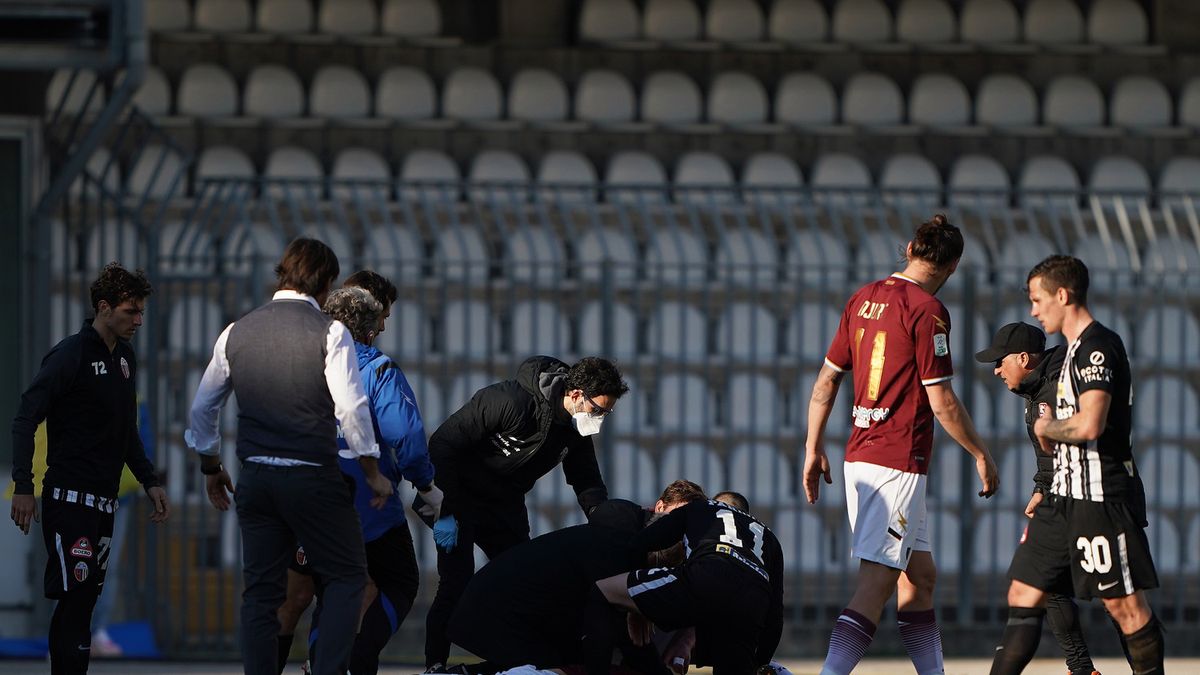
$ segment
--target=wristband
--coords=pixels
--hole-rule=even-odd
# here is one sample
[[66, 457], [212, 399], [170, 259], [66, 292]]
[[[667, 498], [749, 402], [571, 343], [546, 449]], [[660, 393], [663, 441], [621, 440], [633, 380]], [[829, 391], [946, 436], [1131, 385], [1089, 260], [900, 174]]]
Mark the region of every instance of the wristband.
[[216, 475], [220, 473], [224, 470], [222, 464], [218, 463], [214, 468], [210, 469], [206, 469], [203, 464], [201, 464], [200, 471], [202, 474], [207, 476]]

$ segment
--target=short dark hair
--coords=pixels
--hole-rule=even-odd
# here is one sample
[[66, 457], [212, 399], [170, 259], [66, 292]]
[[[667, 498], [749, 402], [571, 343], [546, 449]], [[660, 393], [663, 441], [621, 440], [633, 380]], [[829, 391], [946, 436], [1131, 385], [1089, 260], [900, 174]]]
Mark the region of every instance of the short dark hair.
[[1071, 256], [1058, 254], [1047, 257], [1033, 267], [1027, 277], [1027, 286], [1036, 278], [1041, 277], [1044, 288], [1051, 293], [1055, 293], [1061, 288], [1066, 288], [1072, 302], [1083, 306], [1087, 306], [1087, 297], [1089, 285], [1089, 272], [1085, 264], [1079, 259]]
[[706, 495], [701, 487], [696, 483], [683, 479], [679, 479], [674, 481], [665, 488], [660, 496], [659, 500], [666, 504], [688, 503], [694, 501], [707, 499]]
[[964, 246], [964, 241], [960, 228], [950, 223], [945, 214], [935, 214], [929, 221], [921, 224], [913, 235], [911, 253], [912, 257], [925, 261], [939, 268], [944, 268], [962, 257]]
[[343, 283], [343, 287], [359, 287], [368, 291], [372, 296], [386, 307], [393, 305], [398, 297], [398, 291], [395, 285], [384, 276], [373, 271], [364, 269], [351, 274]]
[[567, 390], [582, 390], [584, 394], [590, 397], [607, 396], [618, 399], [627, 392], [629, 388], [616, 366], [610, 361], [597, 357], [585, 357], [569, 368], [566, 379]]
[[289, 289], [314, 297], [327, 290], [340, 273], [340, 267], [336, 255], [329, 246], [318, 240], [307, 238], [298, 238], [289, 244], [275, 269], [278, 290]]
[[153, 289], [145, 274], [140, 268], [132, 273], [115, 261], [107, 264], [90, 286], [90, 294], [93, 311], [98, 311], [99, 301], [105, 301], [111, 307], [115, 307], [127, 300], [139, 300], [147, 298], [153, 293]]
[[723, 491], [714, 496], [713, 500], [724, 502], [745, 513], [750, 513], [750, 508], [747, 498], [743, 495], [734, 491]]

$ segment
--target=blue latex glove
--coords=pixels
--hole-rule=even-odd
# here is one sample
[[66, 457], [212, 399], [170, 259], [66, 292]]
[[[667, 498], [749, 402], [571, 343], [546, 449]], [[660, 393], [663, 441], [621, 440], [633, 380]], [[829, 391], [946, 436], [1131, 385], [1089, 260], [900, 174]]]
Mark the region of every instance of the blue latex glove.
[[436, 521], [433, 527], [433, 531], [435, 543], [439, 548], [448, 553], [452, 551], [456, 545], [458, 540], [458, 523], [453, 515], [449, 515], [443, 517]]

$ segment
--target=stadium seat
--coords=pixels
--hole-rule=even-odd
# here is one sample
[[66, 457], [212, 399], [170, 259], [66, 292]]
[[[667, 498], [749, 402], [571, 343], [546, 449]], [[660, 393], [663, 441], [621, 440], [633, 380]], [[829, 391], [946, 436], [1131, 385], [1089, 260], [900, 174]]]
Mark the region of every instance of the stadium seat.
[[814, 164], [811, 174], [811, 184], [814, 189], [814, 199], [817, 203], [843, 207], [852, 204], [861, 204], [867, 200], [866, 189], [872, 187], [872, 179], [866, 166], [855, 156], [843, 153], [829, 153], [820, 156]]
[[1051, 155], [1039, 155], [1027, 159], [1020, 170], [1018, 181], [1020, 196], [1024, 203], [1037, 208], [1053, 208], [1064, 210], [1077, 200], [1080, 187], [1079, 177], [1074, 168], [1063, 158]]
[[457, 411], [470, 400], [477, 391], [496, 382], [497, 378], [492, 377], [489, 373], [475, 370], [467, 370], [454, 376], [450, 383], [446, 411], [448, 416]]
[[681, 227], [665, 227], [654, 230], [651, 234], [643, 266], [649, 282], [653, 284], [681, 285], [699, 287], [704, 283], [707, 271], [707, 249], [703, 236]]
[[1024, 11], [1024, 41], [1031, 43], [1051, 46], [1082, 43], [1084, 36], [1084, 19], [1079, 6], [1074, 0], [1030, 0]]
[[584, 0], [580, 13], [579, 26], [580, 36], [586, 41], [615, 41], [636, 39], [640, 33], [640, 17], [636, 4], [631, 0]]
[[852, 76], [845, 86], [842, 96], [842, 120], [846, 123], [870, 127], [901, 124], [904, 113], [904, 105], [903, 96], [898, 86], [886, 76], [878, 73], [861, 72]]
[[246, 81], [243, 100], [244, 114], [248, 116], [271, 118], [301, 117], [304, 113], [305, 99], [303, 87], [296, 74], [284, 66], [268, 64], [258, 66], [251, 72]]
[[1193, 573], [1200, 569], [1200, 514], [1192, 519], [1192, 521], [1187, 533], [1187, 545], [1185, 557], [1185, 570]]
[[784, 269], [785, 276], [789, 281], [800, 279], [804, 285], [810, 288], [822, 288], [830, 290], [840, 290], [846, 279], [847, 272], [850, 268], [850, 254], [845, 241], [829, 232], [813, 227], [805, 227], [794, 232], [789, 238]]
[[[697, 443], [674, 443], [666, 448], [660, 460], [660, 473], [664, 485], [678, 479], [687, 479], [700, 485], [712, 494], [724, 488], [715, 487], [727, 485], [723, 464], [718, 455], [709, 448]], [[689, 406], [684, 412], [690, 422], [700, 422], [705, 416], [702, 411], [709, 406], [701, 405]], [[677, 398], [668, 397], [666, 401], [674, 403], [676, 408], [684, 402], [684, 395]], [[679, 376], [666, 376], [664, 380], [675, 378]], [[688, 403], [693, 402], [689, 393]], [[686, 376], [692, 378], [696, 376]]]
[[660, 71], [651, 74], [643, 84], [641, 100], [641, 120], [667, 125], [696, 123], [700, 120], [702, 100], [700, 91], [696, 83], [679, 71]]
[[834, 40], [839, 42], [868, 44], [888, 42], [892, 41], [892, 15], [881, 0], [841, 0], [835, 4], [832, 16], [832, 29]]
[[779, 83], [774, 102], [774, 120], [781, 123], [802, 126], [817, 126], [834, 124], [837, 114], [837, 97], [831, 84], [821, 76], [814, 73], [802, 72], [788, 73]]
[[317, 20], [319, 33], [342, 36], [357, 36], [370, 35], [377, 32], [377, 8], [373, 0], [339, 0], [332, 2], [325, 0], [320, 7]]
[[380, 77], [376, 88], [375, 101], [375, 117], [407, 121], [432, 119], [436, 116], [437, 94], [434, 83], [426, 71], [410, 66], [395, 66], [386, 70]]
[[1184, 551], [1179, 538], [1179, 534], [1172, 519], [1167, 513], [1160, 511], [1151, 511], [1146, 515], [1150, 526], [1145, 529], [1156, 571], [1160, 574], [1171, 575], [1177, 574], [1191, 564], [1190, 560], [1183, 560]]
[[645, 38], [667, 42], [677, 42], [695, 40], [700, 37], [701, 19], [699, 11], [692, 0], [647, 0], [642, 15], [642, 33]]
[[632, 86], [626, 78], [617, 72], [609, 70], [590, 70], [581, 77], [576, 88], [574, 109], [576, 119], [599, 124], [605, 124], [630, 122], [635, 118], [636, 104], [636, 95]]
[[767, 363], [774, 362], [778, 354], [778, 344], [781, 331], [781, 325], [777, 318], [768, 308], [758, 304], [743, 302], [733, 302], [722, 313], [716, 329], [717, 350], [720, 355], [734, 360]]
[[[801, 305], [790, 315], [785, 343], [788, 355], [814, 363], [822, 361], [833, 338], [841, 319], [841, 308], [828, 304], [818, 304], [811, 302]], [[808, 391], [811, 393], [811, 382]]]
[[1020, 23], [1017, 10], [1009, 0], [967, 0], [963, 3], [959, 24], [960, 40], [966, 43], [991, 45], [1016, 43], [1019, 39]]
[[685, 154], [679, 158], [674, 175], [674, 199], [678, 203], [704, 207], [733, 201], [734, 176], [731, 168], [721, 156], [708, 151], [693, 151]]
[[[1161, 171], [1158, 182], [1158, 189], [1160, 193], [1188, 193], [1195, 199], [1200, 198], [1200, 157], [1173, 157], [1166, 164]], [[1173, 200], [1168, 197], [1164, 196], [1163, 201], [1179, 202], [1178, 196]]]
[[957, 37], [957, 22], [954, 13], [945, 0], [903, 0], [897, 11], [896, 20], [896, 34], [899, 42], [923, 45], [954, 42]]
[[439, 4], [434, 0], [386, 0], [383, 6], [381, 17], [382, 34], [409, 39], [437, 37], [442, 31], [442, 18]]
[[[753, 434], [763, 437], [776, 435], [781, 427], [791, 426], [789, 419], [785, 424], [785, 413], [777, 386], [768, 376], [739, 373], [730, 377], [724, 392], [724, 409], [723, 426], [739, 434]], [[791, 480], [786, 473], [779, 475], [780, 480], [785, 484]]]
[[[771, 507], [787, 505], [794, 501], [791, 478], [793, 470], [790, 461], [772, 445], [761, 443], [745, 443], [733, 448], [729, 462], [729, 481], [734, 490], [741, 492], [749, 501], [752, 512], [762, 512]], [[767, 421], [768, 427], [773, 427], [777, 422]], [[715, 485], [711, 490], [716, 493]], [[759, 417], [764, 412], [760, 410]]]
[[[427, 433], [432, 433], [445, 419], [447, 415], [443, 408], [444, 398], [443, 390], [436, 378], [425, 376], [416, 371], [406, 371], [405, 375], [412, 389]], [[377, 340], [381, 350], [390, 355], [400, 355], [405, 353], [403, 348], [396, 348], [389, 340], [388, 335], [393, 330], [388, 330], [381, 334]], [[394, 338], [406, 340], [417, 337], [419, 333], [415, 324], [407, 322], [393, 324], [389, 319], [389, 326], [412, 331], [407, 335], [395, 335]], [[392, 307], [395, 315], [400, 302]], [[411, 499], [403, 503], [411, 504]]]
[[1142, 259], [1146, 270], [1155, 275], [1169, 275], [1165, 278], [1173, 283], [1183, 275], [1183, 279], [1192, 279], [1188, 275], [1194, 275], [1196, 271], [1200, 269], [1200, 254], [1197, 250], [1195, 242], [1185, 239], [1177, 240], [1173, 238], [1161, 237], [1148, 245]]
[[566, 87], [558, 76], [549, 70], [538, 68], [528, 68], [520, 71], [515, 75], [509, 87], [508, 100], [508, 116], [513, 119], [532, 122], [549, 122], [566, 120], [569, 110], [569, 97]]
[[[1145, 197], [1151, 192], [1151, 181], [1145, 169], [1133, 159], [1125, 156], [1107, 156], [1099, 159], [1094, 163], [1088, 181], [1089, 190], [1100, 193], [1117, 194], [1124, 197]], [[1127, 204], [1126, 208], [1132, 206]]]
[[622, 412], [618, 415], [609, 424], [619, 434], [627, 436], [638, 436], [646, 430], [650, 404], [646, 396], [641, 392], [636, 378], [626, 374], [624, 378], [630, 390], [621, 399], [620, 408]]
[[[464, 357], [476, 359], [484, 358], [499, 349], [500, 329], [492, 315], [489, 305], [481, 301], [471, 300], [467, 301], [451, 301], [445, 305], [442, 317], [443, 334], [435, 337], [444, 347], [444, 352], [447, 357]], [[452, 403], [456, 409], [474, 393], [474, 389], [465, 393], [466, 397], [456, 404]], [[452, 394], [457, 392], [452, 388]]]
[[1159, 433], [1170, 438], [1179, 437], [1193, 439], [1200, 438], [1200, 401], [1195, 388], [1184, 379], [1173, 376], [1152, 376], [1141, 379], [1136, 385], [1134, 413], [1135, 417], [1135, 428], [1152, 438]]
[[445, 117], [469, 121], [481, 121], [496, 120], [501, 117], [502, 97], [500, 85], [489, 71], [473, 67], [462, 67], [452, 72], [445, 81], [442, 92], [442, 110]]
[[448, 227], [443, 227], [437, 232], [434, 257], [436, 277], [457, 281], [479, 282], [487, 278], [490, 263], [486, 245], [478, 229], [460, 225]]
[[1200, 77], [1194, 77], [1186, 82], [1182, 88], [1178, 106], [1178, 125], [1200, 129]]
[[1001, 74], [988, 76], [981, 81], [975, 99], [975, 120], [979, 124], [1002, 128], [1024, 127], [1038, 124], [1038, 106], [1037, 97], [1032, 87], [1025, 79], [1012, 75]]
[[781, 153], [771, 152], [759, 152], [750, 156], [743, 166], [741, 178], [744, 199], [752, 203], [776, 206], [792, 204], [800, 200], [799, 188], [803, 185], [803, 179], [800, 169], [791, 158]]
[[168, 357], [175, 359], [190, 358], [211, 355], [212, 346], [215, 340], [227, 325], [220, 305], [210, 297], [195, 295], [177, 295], [172, 298], [168, 312], [167, 343]]
[[913, 83], [908, 102], [908, 118], [911, 123], [933, 127], [953, 127], [969, 125], [971, 112], [971, 103], [970, 94], [962, 83], [952, 76], [944, 74], [923, 74]]
[[[655, 504], [661, 492], [662, 487], [656, 479], [656, 471], [652, 460], [647, 452], [637, 445], [627, 442], [616, 442], [612, 448], [599, 453], [603, 476], [610, 477], [609, 485], [613, 494], [623, 495], [639, 504], [647, 506]], [[622, 396], [620, 414], [625, 415], [627, 411], [626, 406], [630, 402]]]
[[1153, 445], [1147, 449], [1138, 448], [1135, 457], [1137, 468], [1145, 487], [1147, 499], [1152, 506], [1159, 508], [1184, 508], [1193, 509], [1200, 505], [1200, 493], [1193, 488], [1200, 482], [1200, 462], [1187, 448], [1172, 444]]
[[196, 0], [193, 17], [193, 22], [196, 30], [201, 31], [219, 33], [244, 32], [250, 30], [251, 24], [251, 9], [247, 0]]
[[85, 303], [77, 297], [60, 292], [53, 292], [50, 297], [48, 310], [50, 323], [48, 348], [53, 346], [63, 339], [79, 331], [86, 317], [91, 316], [93, 312]]
[[458, 201], [460, 176], [459, 166], [447, 155], [439, 150], [425, 149], [417, 149], [406, 155], [401, 165], [400, 176], [401, 183], [426, 183], [426, 185], [406, 186], [400, 192], [402, 198], [409, 201], [431, 200]]
[[1090, 287], [1103, 296], [1112, 297], [1128, 292], [1134, 282], [1135, 276], [1132, 271], [1130, 254], [1118, 232], [1110, 230], [1110, 237], [1107, 243], [1098, 233], [1089, 235], [1076, 242], [1073, 252], [1074, 256], [1084, 261], [1090, 269]]
[[344, 66], [334, 66], [321, 67], [314, 76], [310, 92], [310, 115], [337, 119], [360, 118], [370, 117], [372, 107], [370, 87], [360, 71]]
[[350, 238], [350, 233], [340, 228], [333, 222], [307, 224], [299, 231], [298, 236], [308, 238], [315, 239], [324, 243], [335, 253], [341, 265], [345, 265], [348, 269], [356, 269], [359, 261], [356, 250]]
[[126, 184], [131, 196], [137, 198], [144, 194], [153, 200], [160, 200], [184, 195], [187, 185], [186, 166], [183, 155], [178, 151], [159, 144], [152, 144], [144, 147], [129, 173]]
[[324, 174], [320, 163], [316, 156], [309, 150], [292, 146], [281, 146], [272, 151], [267, 160], [263, 174], [266, 178], [321, 178]]
[[964, 465], [970, 458], [963, 449], [951, 440], [947, 439], [934, 446], [927, 485], [928, 495], [931, 501], [930, 512], [934, 504], [943, 507], [957, 508], [961, 493], [967, 490], [973, 495], [980, 489], [975, 487], [978, 479], [966, 485], [961, 478]]
[[65, 222], [57, 218], [49, 221], [50, 231], [50, 242], [49, 255], [50, 269], [53, 276], [58, 277], [65, 277], [67, 272], [74, 270], [78, 262], [79, 252], [79, 243], [75, 234], [68, 234], [68, 228]]
[[1071, 129], [1104, 125], [1104, 103], [1102, 94], [1094, 82], [1083, 77], [1072, 75], [1064, 75], [1056, 78], [1047, 85], [1043, 101], [1043, 118], [1044, 124]]
[[1139, 130], [1172, 126], [1172, 102], [1166, 87], [1158, 80], [1144, 76], [1127, 76], [1117, 81], [1112, 94], [1109, 119], [1112, 125]]
[[1028, 520], [1024, 515], [1009, 507], [1003, 507], [998, 503], [988, 505], [985, 510], [977, 511], [971, 531], [974, 537], [972, 569], [977, 573], [1000, 573], [1007, 570], [1017, 547], [1022, 540]]
[[1110, 46], [1118, 46], [1144, 44], [1148, 39], [1148, 21], [1142, 6], [1134, 0], [1093, 0], [1087, 22], [1088, 42]]
[[1137, 322], [1138, 330], [1136, 344], [1139, 360], [1177, 365], [1192, 366], [1200, 364], [1200, 322], [1190, 309], [1175, 305], [1164, 304], [1156, 306], [1145, 307]]
[[857, 285], [885, 277], [902, 267], [907, 239], [890, 230], [882, 230], [869, 233], [857, 242], [856, 264], [851, 271], [852, 282]]
[[761, 40], [764, 32], [764, 17], [759, 3], [754, 0], [713, 0], [708, 3], [705, 21], [705, 36], [711, 40], [725, 42], [748, 42]]
[[202, 225], [193, 224], [189, 226], [180, 221], [172, 221], [164, 224], [159, 233], [159, 267], [162, 272], [172, 277], [207, 277], [213, 274], [217, 257], [217, 252], [212, 234]]
[[768, 33], [771, 40], [786, 43], [813, 43], [826, 41], [829, 29], [829, 17], [823, 5], [816, 0], [776, 0], [772, 3], [768, 21]]
[[653, 156], [641, 151], [633, 150], [622, 150], [611, 156], [605, 174], [606, 198], [609, 202], [627, 204], [653, 204], [665, 202], [666, 173], [661, 164]]
[[835, 540], [827, 531], [820, 517], [811, 506], [782, 508], [775, 513], [770, 529], [779, 540], [783, 556], [785, 572], [816, 572], [836, 569], [841, 556], [848, 556], [848, 551], [834, 551]]
[[314, 17], [312, 3], [308, 0], [258, 0], [257, 8], [256, 30], [263, 33], [276, 34], [296, 34], [309, 33], [312, 29]]
[[[505, 235], [505, 265], [506, 275], [513, 281], [536, 286], [558, 286], [566, 273], [566, 256], [562, 242], [557, 234], [552, 229], [542, 226], [519, 227]], [[564, 350], [567, 344], [563, 344], [558, 351]], [[538, 353], [559, 353], [547, 351]]]
[[519, 357], [538, 354], [554, 354], [568, 359], [571, 345], [571, 331], [568, 322], [554, 302], [542, 300], [516, 302], [511, 309], [511, 339], [508, 351]]
[[146, 29], [151, 32], [164, 32], [185, 31], [189, 29], [192, 13], [186, 0], [147, 0], [144, 7]]
[[950, 203], [960, 205], [974, 204], [979, 205], [1001, 206], [1008, 204], [1008, 192], [1011, 186], [1007, 172], [999, 162], [989, 156], [974, 154], [967, 154], [959, 157], [950, 168], [947, 184]]
[[[1037, 232], [1007, 232], [1000, 240], [1000, 248], [995, 264], [998, 282], [1010, 288], [1018, 288], [1025, 283], [1027, 272], [1039, 260], [1052, 253], [1067, 253]], [[1033, 322], [1028, 313], [1028, 305], [1023, 298], [1024, 311], [1020, 316], [1027, 322]]]
[[470, 197], [475, 200], [507, 203], [528, 201], [529, 191], [525, 186], [530, 180], [529, 169], [523, 160], [513, 152], [506, 150], [484, 150], [473, 158], [468, 175], [468, 181], [476, 186], [470, 189]]
[[[86, 190], [88, 194], [96, 195], [96, 190], [102, 187], [114, 195], [119, 194], [120, 180], [120, 168], [117, 162], [111, 160], [111, 155], [107, 149], [99, 146], [89, 158], [85, 166], [85, 171], [91, 178], [86, 180], [82, 175], [73, 182], [68, 193], [73, 198], [80, 197]], [[52, 264], [60, 262], [52, 259]]]
[[707, 343], [708, 327], [704, 314], [692, 304], [667, 301], [654, 308], [647, 330], [647, 336], [649, 352], [672, 360], [702, 361], [708, 354]]
[[[274, 267], [278, 260], [279, 254], [287, 244], [282, 234], [267, 224], [240, 224], [224, 238], [220, 254], [225, 270], [234, 275], [243, 276], [257, 274], [256, 280], [262, 282], [265, 288], [272, 288], [275, 281]], [[246, 310], [253, 308], [252, 303]]]
[[637, 259], [637, 252], [633, 239], [613, 227], [588, 227], [575, 244], [580, 278], [591, 283], [601, 282], [606, 276], [619, 286], [627, 286], [635, 281], [640, 265]]
[[238, 106], [238, 90], [233, 78], [226, 70], [215, 64], [197, 64], [187, 68], [182, 75], [177, 92], [177, 114], [200, 118], [236, 115]]
[[[944, 302], [951, 319], [951, 331], [950, 350], [956, 364], [974, 363], [973, 356], [981, 347], [979, 345], [987, 346], [992, 336], [992, 331], [980, 313], [968, 309], [956, 302]], [[980, 400], [990, 407], [992, 398], [989, 392], [983, 387], [983, 398], [980, 398], [981, 382], [977, 379], [975, 392], [976, 398], [975, 408], [981, 407]], [[968, 341], [967, 330], [968, 322], [972, 323], [973, 337]], [[975, 422], [982, 428], [988, 428], [980, 422], [982, 418], [975, 416]], [[990, 411], [987, 412], [987, 419], [991, 419]], [[973, 415], [977, 411], [971, 410]]]
[[[349, 147], [341, 150], [335, 158], [332, 167], [331, 176], [336, 182], [347, 183], [361, 182], [358, 184], [335, 184], [332, 191], [335, 197], [359, 205], [365, 203], [368, 208], [383, 210], [390, 197], [392, 179], [391, 170], [386, 160], [373, 150], [359, 147]], [[360, 184], [364, 181], [370, 185]]]
[[[1005, 448], [1001, 454], [996, 457], [999, 465], [999, 482], [1003, 487], [993, 499], [1004, 508], [1018, 508], [1023, 510], [1032, 493], [1034, 475], [1038, 472], [1037, 458], [1031, 442], [1018, 442]], [[1001, 401], [1016, 402], [1020, 409], [1017, 417], [1024, 430], [1022, 400], [1015, 395], [1007, 396], [1001, 395]], [[947, 452], [954, 452], [954, 448], [947, 447]], [[939, 455], [934, 461], [942, 460]]]
[[[581, 313], [579, 335], [579, 348], [581, 353], [607, 355], [623, 360], [630, 360], [637, 355], [637, 320], [633, 310], [625, 303], [613, 303], [609, 308], [597, 300], [584, 305]], [[606, 344], [606, 331], [611, 331], [611, 344]]]
[[956, 508], [934, 510], [930, 507], [927, 511], [927, 527], [932, 539], [933, 555], [939, 572], [943, 573], [954, 574], [958, 573], [962, 567], [961, 552], [961, 538], [966, 535]]
[[[415, 282], [421, 275], [426, 256], [426, 249], [419, 235], [413, 228], [390, 224], [374, 226], [366, 232], [364, 251], [364, 265], [395, 282]], [[406, 325], [406, 321], [402, 319], [400, 325]]]
[[769, 103], [766, 90], [758, 80], [745, 72], [723, 72], [716, 77], [709, 88], [707, 104], [707, 117], [709, 121], [730, 125], [735, 127], [766, 122], [769, 111]]
[[598, 179], [595, 168], [581, 153], [571, 150], [554, 150], [541, 157], [536, 173], [536, 182], [543, 187], [539, 191], [540, 199], [549, 202], [579, 204], [590, 204], [596, 200]]
[[170, 86], [162, 70], [153, 66], [148, 66], [144, 74], [144, 78], [133, 98], [133, 104], [148, 116], [162, 116], [170, 114], [172, 96]]
[[880, 172], [879, 187], [886, 191], [882, 197], [887, 203], [912, 209], [919, 213], [928, 213], [941, 203], [942, 180], [937, 168], [925, 157], [919, 155], [906, 153], [891, 156], [885, 162]]
[[247, 155], [239, 149], [232, 146], [223, 145], [221, 146], [211, 146], [203, 150], [196, 162], [196, 169], [195, 173], [197, 181], [206, 178], [232, 178], [253, 179], [258, 176], [253, 164]]
[[764, 290], [774, 289], [780, 275], [778, 245], [772, 233], [764, 233], [757, 229], [746, 226], [726, 230], [717, 248], [714, 262], [716, 279], [729, 282], [735, 285]]

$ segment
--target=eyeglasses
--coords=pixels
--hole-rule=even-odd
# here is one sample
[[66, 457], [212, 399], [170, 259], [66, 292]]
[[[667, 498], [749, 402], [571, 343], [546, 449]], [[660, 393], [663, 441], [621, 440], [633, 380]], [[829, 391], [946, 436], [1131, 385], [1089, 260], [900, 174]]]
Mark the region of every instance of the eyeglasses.
[[590, 417], [599, 418], [607, 416], [613, 412], [613, 408], [611, 407], [605, 408], [597, 403], [591, 398], [585, 394], [583, 394], [583, 399], [592, 406], [592, 410], [588, 413]]

